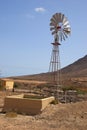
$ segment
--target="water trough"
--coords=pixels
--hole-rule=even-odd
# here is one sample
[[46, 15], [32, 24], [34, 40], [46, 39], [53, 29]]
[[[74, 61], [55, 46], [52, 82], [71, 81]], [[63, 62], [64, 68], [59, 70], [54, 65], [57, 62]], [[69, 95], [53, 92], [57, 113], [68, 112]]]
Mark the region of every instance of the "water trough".
[[12, 111], [23, 114], [28, 114], [32, 115], [31, 114], [33, 115], [38, 114], [44, 110], [48, 104], [52, 102], [54, 99], [54, 97], [53, 96], [44, 98], [39, 96], [36, 97], [28, 95], [29, 94], [25, 95], [27, 94], [19, 94], [21, 95], [17, 95], [9, 96], [5, 97], [4, 103], [3, 112], [8, 112]]

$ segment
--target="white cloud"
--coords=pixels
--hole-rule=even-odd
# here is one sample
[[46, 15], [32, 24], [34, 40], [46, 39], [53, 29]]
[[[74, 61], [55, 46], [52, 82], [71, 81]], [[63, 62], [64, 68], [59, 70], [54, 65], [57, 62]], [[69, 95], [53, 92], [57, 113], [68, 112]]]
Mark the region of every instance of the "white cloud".
[[46, 10], [46, 9], [42, 7], [35, 8], [35, 11], [38, 12], [45, 12]]

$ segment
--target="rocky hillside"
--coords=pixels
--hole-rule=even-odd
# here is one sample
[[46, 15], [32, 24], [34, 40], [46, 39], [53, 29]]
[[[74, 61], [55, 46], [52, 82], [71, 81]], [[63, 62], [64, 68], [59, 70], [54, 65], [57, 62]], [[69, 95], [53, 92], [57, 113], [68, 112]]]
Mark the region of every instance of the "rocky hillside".
[[[85, 56], [82, 58], [81, 58], [73, 63], [67, 66], [61, 70], [61, 77], [62, 85], [64, 85], [67, 86], [65, 85], [71, 86], [78, 87], [78, 86], [82, 88], [83, 86], [83, 88], [85, 87], [87, 91], [87, 55]], [[22, 80], [37, 81], [44, 81], [48, 82], [52, 81], [52, 73], [40, 73], [42, 74], [27, 75], [21, 76], [11, 77], [12, 79], [17, 80]]]
[[[69, 77], [87, 77], [87, 55], [85, 56], [82, 58], [81, 58], [73, 63], [65, 67], [61, 70], [63, 78], [68, 76]], [[25, 80], [23, 79], [28, 80], [40, 80], [44, 81], [42, 80], [49, 81], [50, 77], [52, 74], [53, 73], [42, 73], [40, 74], [28, 75], [15, 77], [12, 78], [18, 79], [22, 79]]]
[[62, 69], [62, 74], [69, 75], [70, 77], [74, 76], [75, 77], [87, 77], [87, 55], [85, 56], [82, 58], [81, 58], [75, 62]]

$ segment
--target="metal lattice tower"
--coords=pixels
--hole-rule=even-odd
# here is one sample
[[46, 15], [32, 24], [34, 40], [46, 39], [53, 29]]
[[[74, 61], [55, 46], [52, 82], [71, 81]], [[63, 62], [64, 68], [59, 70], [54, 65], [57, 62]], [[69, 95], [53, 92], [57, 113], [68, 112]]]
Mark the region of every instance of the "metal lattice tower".
[[58, 37], [56, 33], [54, 40], [54, 43], [51, 43], [53, 46], [51, 57], [49, 69], [49, 72], [52, 72], [52, 80], [51, 80], [53, 84], [57, 85], [58, 84], [59, 86], [60, 82], [60, 68], [61, 70], [60, 61], [59, 51], [59, 47], [60, 43], [59, 45], [57, 38], [58, 40]]
[[63, 41], [61, 40], [65, 40], [71, 32], [71, 28], [70, 27], [69, 22], [65, 16], [65, 15], [61, 13], [57, 13], [55, 14], [54, 14], [50, 20], [50, 27], [51, 25], [50, 30], [52, 31], [52, 35], [54, 35], [54, 42], [52, 43], [53, 47], [51, 57], [49, 69], [49, 72], [52, 72], [52, 77], [51, 81], [55, 84], [53, 85], [57, 85], [57, 87], [61, 85], [61, 74], [60, 70], [61, 72], [60, 62], [59, 47], [59, 45], [62, 45], [59, 43]]

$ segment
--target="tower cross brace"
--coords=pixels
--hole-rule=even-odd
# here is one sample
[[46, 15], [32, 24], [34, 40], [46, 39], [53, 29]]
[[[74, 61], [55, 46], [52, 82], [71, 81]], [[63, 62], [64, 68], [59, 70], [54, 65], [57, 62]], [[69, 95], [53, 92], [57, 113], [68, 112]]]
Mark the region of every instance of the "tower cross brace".
[[52, 72], [52, 80], [51, 78], [52, 83], [56, 85], [60, 85], [60, 60], [59, 51], [59, 47], [60, 43], [58, 43], [58, 36], [56, 33], [56, 36], [54, 38], [54, 43], [51, 43], [53, 46], [51, 57], [49, 69], [49, 72]]

